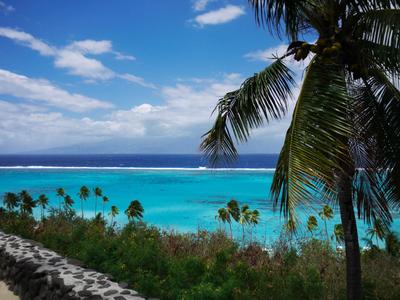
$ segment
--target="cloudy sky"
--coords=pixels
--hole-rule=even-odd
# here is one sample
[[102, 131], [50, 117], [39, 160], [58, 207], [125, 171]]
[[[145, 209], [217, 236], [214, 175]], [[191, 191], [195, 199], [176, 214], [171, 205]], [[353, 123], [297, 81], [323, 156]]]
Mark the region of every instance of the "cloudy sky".
[[[227, 92], [236, 89], [244, 79], [268, 65], [272, 55], [284, 51], [287, 43], [272, 37], [267, 31], [257, 27], [246, 0], [186, 0], [122, 1], [89, 0], [81, 1], [35, 0], [0, 0], [0, 153], [17, 153], [41, 151], [59, 151], [123, 153], [134, 152], [180, 153], [197, 153], [201, 135], [210, 127], [213, 119], [210, 115], [218, 99]], [[275, 153], [279, 151], [289, 121], [285, 119], [255, 131], [251, 141], [240, 148], [242, 153]], [[296, 69], [294, 62], [288, 62]]]

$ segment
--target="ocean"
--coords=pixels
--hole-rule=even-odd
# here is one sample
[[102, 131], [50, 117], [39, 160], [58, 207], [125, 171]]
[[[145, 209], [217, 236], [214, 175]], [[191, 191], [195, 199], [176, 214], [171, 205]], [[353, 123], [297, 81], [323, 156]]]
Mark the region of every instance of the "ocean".
[[[116, 220], [119, 224], [125, 224], [127, 219], [123, 212], [131, 200], [138, 199], [145, 209], [144, 221], [166, 230], [174, 230], [182, 232], [194, 232], [200, 229], [214, 230], [220, 226], [215, 218], [218, 209], [225, 206], [230, 199], [236, 199], [241, 204], [248, 204], [250, 208], [260, 210], [261, 222], [254, 230], [254, 236], [261, 242], [268, 244], [277, 239], [282, 231], [283, 223], [279, 210], [274, 209], [269, 192], [278, 155], [242, 155], [238, 162], [228, 168], [210, 169], [200, 155], [0, 155], [0, 196], [7, 192], [18, 192], [24, 189], [36, 197], [43, 193], [49, 197], [51, 206], [57, 206], [59, 201], [54, 191], [61, 186], [75, 201], [75, 209], [80, 213], [80, 201], [77, 194], [81, 185], [86, 185], [92, 189], [99, 186], [110, 200], [105, 209], [106, 215], [113, 204], [121, 211]], [[303, 222], [299, 230], [305, 232], [305, 221], [309, 214], [317, 215], [320, 205], [315, 205], [311, 211], [299, 210], [299, 216]], [[85, 217], [94, 217], [94, 197], [90, 197], [84, 204]], [[332, 232], [334, 224], [341, 222], [336, 208], [334, 219], [328, 222], [329, 231]], [[366, 224], [360, 221], [359, 226], [360, 238], [365, 237]], [[241, 237], [241, 227], [235, 223], [234, 230], [236, 237]], [[400, 219], [397, 214], [393, 228], [399, 228]], [[323, 221], [319, 220], [322, 238], [324, 230]], [[35, 209], [35, 215], [39, 217], [39, 209]], [[102, 210], [101, 203], [98, 210]]]

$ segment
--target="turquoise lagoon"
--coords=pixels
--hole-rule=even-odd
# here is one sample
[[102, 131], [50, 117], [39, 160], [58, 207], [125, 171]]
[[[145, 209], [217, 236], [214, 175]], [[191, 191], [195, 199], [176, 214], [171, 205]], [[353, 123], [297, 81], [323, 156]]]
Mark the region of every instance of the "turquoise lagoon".
[[[115, 219], [119, 225], [127, 223], [127, 219], [123, 212], [131, 201], [135, 199], [140, 200], [145, 210], [144, 221], [167, 230], [176, 230], [182, 232], [194, 232], [200, 229], [215, 230], [219, 225], [215, 218], [218, 208], [223, 207], [232, 198], [236, 199], [242, 204], [248, 204], [251, 209], [258, 209], [261, 213], [261, 222], [254, 230], [254, 234], [260, 242], [268, 244], [277, 239], [282, 231], [283, 221], [278, 210], [274, 211], [272, 202], [268, 195], [273, 175], [273, 169], [236, 169], [214, 170], [200, 168], [194, 169], [118, 168], [15, 168], [1, 167], [0, 172], [0, 194], [7, 192], [18, 192], [24, 189], [29, 191], [35, 198], [43, 193], [49, 197], [51, 206], [57, 207], [59, 199], [56, 197], [55, 190], [62, 186], [75, 202], [74, 208], [80, 213], [80, 201], [77, 194], [81, 185], [85, 185], [91, 188], [98, 186], [102, 188], [103, 192], [110, 200], [106, 205], [105, 210], [107, 215], [112, 204], [120, 208], [120, 215]], [[85, 217], [94, 217], [95, 198], [91, 196], [84, 204]], [[306, 232], [304, 223], [308, 215], [312, 214], [317, 215], [317, 211], [322, 206], [316, 206], [306, 212], [301, 209], [299, 215], [303, 223], [300, 227], [300, 231]], [[340, 219], [336, 208], [334, 219], [328, 222], [328, 230], [332, 232], [333, 227]], [[364, 238], [367, 225], [360, 221], [359, 226], [360, 238]], [[237, 238], [241, 237], [241, 226], [234, 224], [234, 231]], [[399, 216], [395, 215], [394, 230], [398, 230], [400, 223]], [[320, 235], [324, 238], [323, 221], [319, 220], [321, 231]], [[39, 209], [35, 209], [35, 215], [39, 217]], [[98, 209], [102, 211], [102, 205], [98, 204]]]

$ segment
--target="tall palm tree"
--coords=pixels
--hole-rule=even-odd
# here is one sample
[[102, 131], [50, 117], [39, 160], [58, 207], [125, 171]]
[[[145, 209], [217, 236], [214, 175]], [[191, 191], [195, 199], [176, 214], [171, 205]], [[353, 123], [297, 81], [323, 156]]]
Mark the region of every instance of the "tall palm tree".
[[336, 246], [337, 248], [337, 244], [342, 244], [344, 241], [344, 232], [343, 225], [341, 224], [335, 224], [334, 227], [333, 237], [335, 238]]
[[309, 216], [308, 220], [307, 221], [307, 228], [309, 232], [310, 230], [310, 232], [313, 238], [313, 233], [318, 227], [318, 222], [315, 216]]
[[[280, 154], [271, 189], [275, 205], [279, 204], [285, 219], [296, 219], [295, 208], [320, 196], [330, 201], [338, 203], [345, 235], [347, 290], [348, 299], [362, 299], [360, 253], [354, 203], [358, 210], [358, 216], [365, 218], [368, 223], [379, 217], [385, 224], [392, 221], [390, 210], [393, 205], [398, 205], [400, 196], [400, 151], [400, 103], [400, 40], [399, 36], [400, 20], [400, 4], [398, 0], [305, 0], [299, 1], [277, 0], [248, 0], [254, 10], [258, 24], [264, 25], [279, 37], [284, 36], [290, 41], [286, 53], [278, 57], [264, 70], [246, 80], [238, 90], [226, 94], [218, 103], [216, 120], [210, 131], [206, 133], [201, 147], [213, 165], [219, 161], [231, 161], [237, 157], [235, 141], [246, 142], [254, 129], [272, 120], [282, 118], [288, 111], [288, 101], [292, 96], [295, 83], [293, 73], [285, 63], [285, 59], [292, 58], [305, 63], [306, 71], [283, 147]], [[309, 37], [310, 41], [304, 41], [299, 38]]]
[[242, 229], [242, 243], [244, 243], [245, 233], [245, 226], [250, 223], [251, 216], [251, 212], [252, 213], [247, 204], [245, 204], [240, 208], [239, 221], [240, 225], [241, 223]]
[[119, 210], [118, 207], [113, 205], [112, 207], [111, 205], [111, 209], [109, 214], [111, 218], [111, 219], [110, 223], [112, 227], [113, 223], [113, 219], [119, 214]]
[[3, 199], [3, 203], [9, 212], [13, 211], [14, 209], [18, 207], [20, 200], [17, 194], [9, 192], [8, 192], [4, 194]]
[[140, 220], [143, 216], [144, 210], [141, 204], [138, 200], [133, 200], [129, 205], [127, 209], [126, 208], [125, 213], [127, 216], [129, 221], [133, 221], [136, 219]]
[[332, 208], [328, 205], [324, 205], [322, 211], [319, 212], [320, 219], [321, 218], [324, 222], [325, 233], [327, 240], [329, 240], [328, 233], [327, 224], [327, 220], [329, 220], [333, 218], [333, 212]]
[[388, 231], [386, 227], [383, 222], [379, 219], [376, 219], [373, 224], [373, 226], [367, 229], [367, 234], [371, 240], [374, 238], [376, 239], [376, 245], [380, 244], [379, 243], [379, 240], [384, 240], [385, 237]]
[[64, 188], [57, 188], [56, 190], [56, 194], [58, 198], [59, 196], [59, 210], [61, 211], [62, 202], [64, 198], [65, 194], [65, 192]]
[[36, 201], [34, 201], [31, 195], [26, 190], [22, 190], [19, 194], [19, 197], [21, 201], [21, 214], [24, 215], [31, 215], [33, 212], [33, 208], [35, 208], [37, 204]]
[[232, 224], [232, 220], [235, 220], [233, 221], [238, 222], [240, 217], [240, 210], [238, 202], [234, 199], [231, 199], [227, 204], [227, 205], [226, 209], [229, 215], [229, 220], [228, 222], [230, 227], [231, 237], [232, 239], [233, 237]]
[[297, 228], [294, 219], [289, 218], [285, 224], [284, 223], [284, 227], [285, 231], [290, 235], [290, 241], [292, 237], [296, 232]]
[[[230, 222], [230, 216], [226, 208], [222, 208], [218, 209], [218, 212], [215, 218], [218, 220], [220, 226], [221, 222], [225, 225], [225, 223]], [[232, 233], [231, 234], [232, 236]]]
[[44, 217], [44, 210], [45, 210], [49, 200], [47, 196], [45, 194], [41, 194], [38, 198], [36, 202], [40, 206], [41, 210], [41, 219], [43, 223]]
[[64, 206], [65, 210], [71, 209], [74, 203], [74, 201], [71, 197], [70, 195], [65, 195], [64, 200]]
[[93, 190], [95, 198], [95, 217], [97, 214], [97, 199], [98, 197], [102, 197], [102, 191], [100, 187], [95, 187]]
[[90, 191], [86, 186], [82, 186], [79, 191], [78, 195], [81, 201], [81, 212], [82, 218], [84, 218], [83, 203], [83, 201], [86, 201], [90, 195]]
[[109, 198], [107, 196], [103, 196], [102, 199], [102, 212], [103, 218], [105, 218], [104, 215], [105, 208], [105, 204], [109, 202]]
[[260, 218], [260, 212], [256, 209], [254, 210], [252, 210], [250, 214], [249, 223], [251, 226], [251, 233], [250, 231], [251, 236], [250, 238], [252, 242], [253, 232], [253, 227], [254, 229], [256, 225], [259, 224]]
[[385, 246], [387, 253], [393, 256], [397, 256], [400, 255], [400, 240], [398, 236], [393, 232], [389, 231], [386, 235], [385, 240]]

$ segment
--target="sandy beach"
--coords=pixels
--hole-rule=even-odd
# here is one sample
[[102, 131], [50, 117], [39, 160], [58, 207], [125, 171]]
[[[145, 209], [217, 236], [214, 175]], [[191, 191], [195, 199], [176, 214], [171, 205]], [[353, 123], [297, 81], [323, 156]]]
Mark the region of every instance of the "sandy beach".
[[3, 300], [19, 300], [20, 298], [14, 295], [8, 288], [8, 287], [4, 282], [0, 281], [0, 299]]

